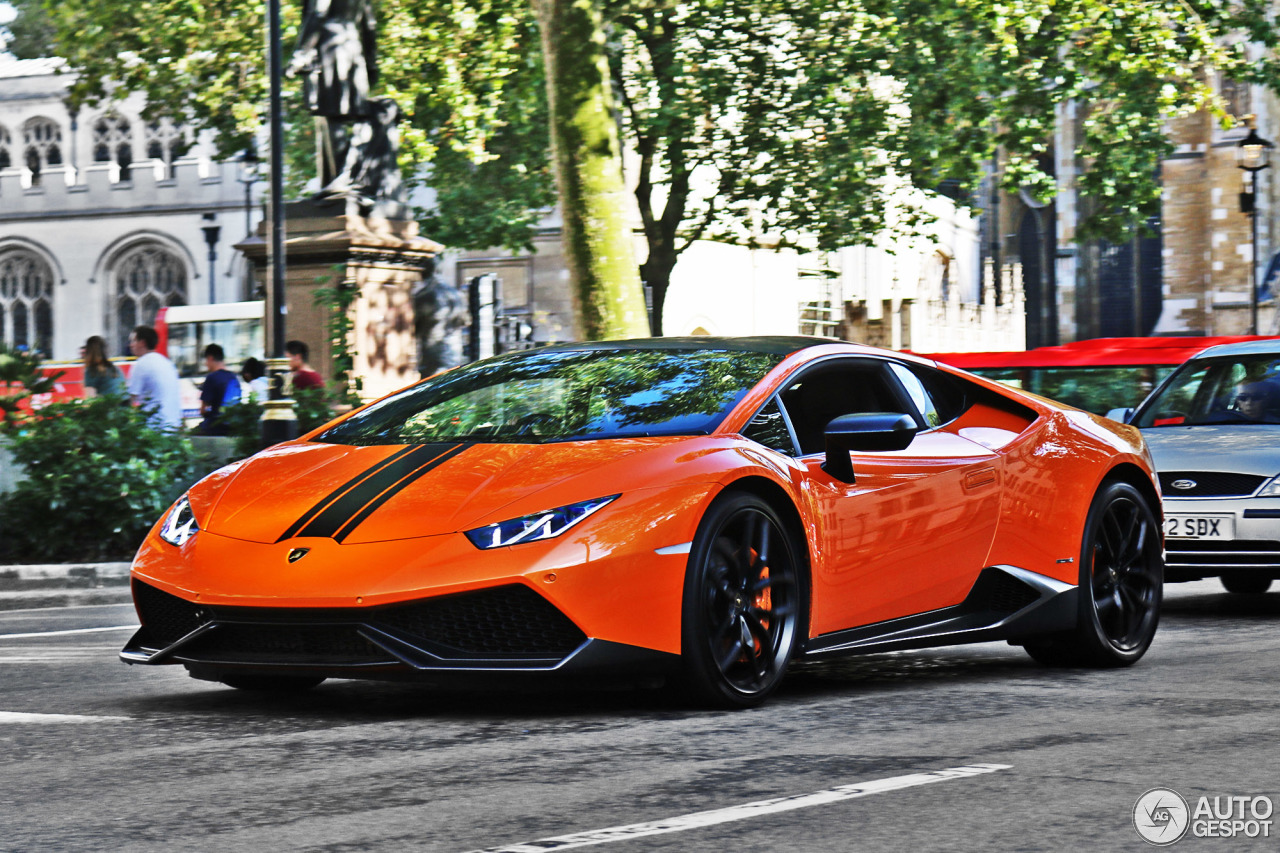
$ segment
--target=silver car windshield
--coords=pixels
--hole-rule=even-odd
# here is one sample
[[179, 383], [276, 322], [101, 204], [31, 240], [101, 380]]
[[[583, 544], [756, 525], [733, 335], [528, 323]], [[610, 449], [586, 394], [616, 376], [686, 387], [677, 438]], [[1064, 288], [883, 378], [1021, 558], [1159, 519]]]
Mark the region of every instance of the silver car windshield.
[[1270, 354], [1193, 360], [1180, 368], [1156, 394], [1142, 406], [1132, 423], [1141, 428], [1220, 424], [1280, 424], [1280, 355]]

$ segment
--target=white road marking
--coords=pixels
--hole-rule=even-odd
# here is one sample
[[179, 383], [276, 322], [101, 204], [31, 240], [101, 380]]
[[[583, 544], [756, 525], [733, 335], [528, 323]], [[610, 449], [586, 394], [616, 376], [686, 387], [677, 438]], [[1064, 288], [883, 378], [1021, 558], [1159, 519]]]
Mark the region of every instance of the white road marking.
[[36, 723], [40, 724], [57, 723], [80, 723], [129, 721], [133, 718], [122, 716], [97, 716], [12, 712], [0, 711], [0, 724], [9, 723]]
[[37, 613], [46, 613], [51, 610], [62, 611], [83, 609], [117, 607], [127, 607], [132, 610], [135, 605], [130, 601], [124, 602], [74, 605], [52, 607], [20, 608], [0, 611], [0, 618], [11, 615]]
[[137, 630], [137, 625], [119, 626], [62, 630], [58, 631], [0, 634], [0, 640], [11, 639], [19, 639], [99, 633], [129, 630]]
[[966, 778], [1011, 769], [1011, 765], [991, 764], [974, 764], [940, 770], [851, 784], [807, 794], [782, 797], [653, 821], [546, 838], [535, 841], [477, 851], [471, 853], [540, 853], [633, 839], [641, 837], [682, 831], [781, 812], [829, 804], [859, 797], [954, 779]]

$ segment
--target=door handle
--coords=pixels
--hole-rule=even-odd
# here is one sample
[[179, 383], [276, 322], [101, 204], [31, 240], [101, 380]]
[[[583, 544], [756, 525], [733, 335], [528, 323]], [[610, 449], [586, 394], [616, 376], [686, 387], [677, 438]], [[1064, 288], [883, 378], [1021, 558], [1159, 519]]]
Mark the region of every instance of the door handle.
[[986, 467], [978, 470], [967, 472], [964, 477], [964, 489], [971, 490], [985, 486], [994, 484], [997, 479], [996, 469], [992, 467]]

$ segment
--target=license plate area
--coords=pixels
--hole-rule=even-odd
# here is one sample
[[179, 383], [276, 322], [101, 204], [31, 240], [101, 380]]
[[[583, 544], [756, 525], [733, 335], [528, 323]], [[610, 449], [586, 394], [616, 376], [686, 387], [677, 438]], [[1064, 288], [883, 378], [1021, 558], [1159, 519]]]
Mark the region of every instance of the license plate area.
[[1165, 537], [1170, 538], [1210, 540], [1230, 540], [1235, 538], [1234, 525], [1235, 519], [1234, 515], [1167, 515], [1165, 519]]

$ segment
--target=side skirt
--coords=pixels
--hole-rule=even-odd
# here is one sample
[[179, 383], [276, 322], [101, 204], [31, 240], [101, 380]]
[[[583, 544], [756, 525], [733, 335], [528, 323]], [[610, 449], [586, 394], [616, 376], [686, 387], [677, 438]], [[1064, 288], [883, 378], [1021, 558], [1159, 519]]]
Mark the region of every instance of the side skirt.
[[964, 601], [952, 607], [827, 634], [811, 639], [806, 643], [801, 659], [814, 660], [840, 656], [1004, 640], [1019, 643], [1026, 638], [1069, 630], [1076, 626], [1078, 587], [1037, 573], [1011, 566], [991, 566], [983, 570]]

